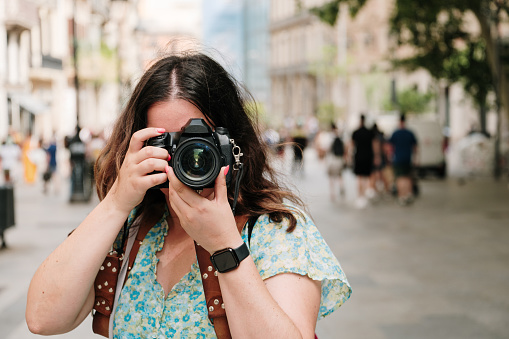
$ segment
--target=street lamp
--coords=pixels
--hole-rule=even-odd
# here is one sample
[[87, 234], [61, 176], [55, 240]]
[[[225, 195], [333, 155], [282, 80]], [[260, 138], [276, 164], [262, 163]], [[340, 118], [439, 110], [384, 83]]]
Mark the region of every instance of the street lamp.
[[73, 6], [72, 29], [72, 39], [73, 37], [72, 46], [73, 55], [74, 77], [74, 83], [76, 94], [76, 130], [79, 134], [80, 126], [80, 121], [79, 88], [78, 62], [77, 58], [78, 58], [77, 52], [78, 48], [77, 25], [76, 21], [77, 9], [77, 4], [76, 4], [78, 0], [73, 0]]

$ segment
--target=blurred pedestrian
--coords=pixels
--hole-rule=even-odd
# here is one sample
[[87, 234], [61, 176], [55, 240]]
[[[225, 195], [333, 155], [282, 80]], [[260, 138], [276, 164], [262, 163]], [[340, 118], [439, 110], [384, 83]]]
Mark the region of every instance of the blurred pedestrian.
[[13, 174], [15, 170], [19, 167], [18, 165], [21, 159], [21, 152], [20, 148], [14, 141], [10, 134], [6, 139], [0, 147], [0, 162], [4, 178], [4, 184], [13, 184]]
[[275, 154], [277, 153], [277, 149], [276, 151], [277, 146], [280, 142], [280, 136], [278, 132], [274, 129], [271, 127], [266, 127], [262, 134], [263, 141], [268, 145], [270, 150]]
[[294, 156], [293, 160], [292, 169], [292, 173], [297, 173], [301, 176], [305, 175], [304, 174], [304, 159], [303, 157], [304, 151], [308, 144], [308, 139], [303, 125], [299, 123], [294, 131], [292, 135], [292, 144]]
[[34, 182], [38, 183], [44, 180], [44, 174], [46, 173], [48, 165], [47, 157], [47, 153], [43, 147], [43, 139], [34, 139], [38, 141], [36, 141], [29, 152], [28, 155], [29, 161], [35, 165]]
[[329, 151], [326, 157], [327, 167], [327, 171], [329, 178], [329, 182], [330, 198], [333, 203], [336, 199], [336, 197], [339, 193], [340, 196], [344, 194], [344, 187], [343, 183], [342, 174], [344, 168], [345, 162], [345, 147], [338, 128], [334, 123], [331, 123], [331, 128], [333, 135], [332, 143], [329, 144]]
[[28, 133], [23, 142], [22, 147], [22, 159], [24, 171], [24, 178], [26, 183], [32, 184], [35, 182], [37, 173], [37, 167], [35, 163], [31, 159], [31, 154], [33, 150], [37, 148], [37, 141], [32, 138], [32, 134]]
[[55, 174], [57, 169], [57, 145], [55, 136], [52, 136], [47, 146], [45, 147], [47, 163], [46, 170], [43, 175], [44, 184], [43, 188], [43, 192], [45, 195], [48, 191], [48, 187], [54, 179]]
[[365, 116], [363, 113], [360, 117], [360, 127], [352, 133], [352, 141], [350, 149], [353, 151], [354, 167], [354, 174], [356, 175], [358, 183], [358, 195], [356, 205], [359, 208], [365, 208], [368, 204], [367, 190], [370, 188], [370, 178], [373, 167], [373, 149], [374, 137], [372, 131], [366, 128], [365, 123]]
[[373, 159], [373, 170], [371, 176], [371, 188], [379, 195], [384, 195], [388, 193], [390, 188], [389, 183], [385, 174], [385, 168], [387, 164], [386, 142], [385, 137], [383, 132], [379, 130], [377, 125], [378, 124], [374, 123], [371, 130], [373, 134], [373, 151], [374, 155]]
[[[325, 160], [330, 151], [333, 139], [335, 136], [333, 130], [331, 126], [331, 129], [320, 129], [315, 137], [313, 145], [317, 152], [318, 158], [320, 160]], [[333, 123], [330, 125], [335, 126], [335, 124]]]
[[412, 176], [413, 165], [412, 161], [415, 160], [417, 151], [417, 140], [413, 132], [406, 128], [405, 121], [406, 119], [404, 113], [400, 117], [399, 128], [394, 132], [389, 140], [392, 147], [392, 164], [395, 178], [399, 205], [406, 205], [412, 203], [414, 198], [412, 192], [413, 185]]

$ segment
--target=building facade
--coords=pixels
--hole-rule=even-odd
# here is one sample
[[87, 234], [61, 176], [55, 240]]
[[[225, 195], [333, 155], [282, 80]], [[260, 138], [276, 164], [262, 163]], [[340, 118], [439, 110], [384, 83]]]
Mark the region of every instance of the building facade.
[[327, 1], [319, 0], [305, 0], [301, 1], [287, 0], [272, 0], [270, 9], [270, 55], [271, 101], [270, 110], [278, 126], [282, 124], [284, 120], [290, 120], [301, 124], [311, 116], [316, 116], [320, 105], [326, 105], [332, 103], [336, 70], [328, 58], [327, 49], [334, 49], [337, 45], [337, 38], [335, 29], [319, 21], [317, 17], [308, 12], [310, 8], [321, 5]]
[[[319, 0], [272, 0], [270, 17], [271, 51], [271, 110], [280, 122], [286, 117], [294, 119], [315, 115], [323, 121], [333, 118], [343, 124], [348, 132], [358, 127], [360, 114], [365, 114], [370, 124], [396, 112], [387, 110], [387, 101], [396, 100], [396, 92], [410, 88], [415, 88], [422, 93], [429, 91], [435, 93], [435, 102], [428, 115], [442, 124], [452, 141], [459, 139], [478, 123], [479, 113], [471, 99], [464, 92], [461, 84], [446, 84], [435, 80], [424, 70], [410, 73], [392, 68], [390, 60], [412, 52], [404, 48], [397, 48], [390, 34], [389, 20], [394, 8], [394, 0], [369, 0], [354, 18], [350, 17], [347, 5], [341, 4], [334, 28], [319, 21], [317, 17], [310, 13], [310, 9], [328, 2]], [[496, 114], [491, 111], [488, 115], [488, 131], [494, 134], [496, 127]], [[322, 114], [325, 108], [330, 114]]]
[[[129, 78], [136, 63], [133, 52], [122, 50], [121, 45], [122, 40], [118, 33], [120, 29], [134, 31], [136, 25], [134, 1], [102, 0], [10, 0], [0, 2], [0, 141], [10, 133], [21, 139], [28, 135], [47, 140], [54, 135], [58, 138], [74, 134], [76, 126], [87, 128], [92, 132], [99, 132], [111, 123], [118, 113], [121, 103], [119, 99], [124, 79]], [[112, 13], [120, 13], [120, 17], [111, 18]]]

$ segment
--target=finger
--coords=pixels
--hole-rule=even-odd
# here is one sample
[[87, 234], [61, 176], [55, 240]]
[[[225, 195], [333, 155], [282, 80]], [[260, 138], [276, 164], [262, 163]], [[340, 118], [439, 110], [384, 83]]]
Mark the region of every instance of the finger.
[[154, 128], [150, 127], [152, 128], [147, 128], [136, 131], [132, 136], [130, 142], [129, 151], [133, 152], [137, 152], [143, 148], [146, 140], [147, 140], [153, 137], [160, 135], [165, 132], [165, 128]]
[[220, 172], [215, 182], [215, 190], [214, 192], [219, 202], [227, 203], [228, 202], [227, 193], [226, 180], [226, 176], [230, 169], [229, 165], [225, 167], [222, 167]]
[[137, 163], [140, 163], [147, 159], [152, 158], [163, 159], [161, 160], [169, 161], [170, 158], [167, 150], [163, 148], [151, 146], [144, 146], [140, 151], [135, 154], [135, 160], [133, 160]]
[[159, 159], [153, 158], [148, 158], [141, 162], [136, 168], [136, 173], [141, 176], [141, 175], [145, 175], [156, 171], [165, 173], [165, 169], [168, 164], [166, 160]]
[[168, 166], [167, 168], [168, 172], [168, 179], [170, 183], [170, 190], [173, 190], [180, 198], [183, 202], [190, 206], [197, 206], [201, 201], [202, 197], [189, 187], [185, 185], [176, 177], [174, 173], [173, 168]]
[[164, 173], [157, 173], [149, 175], [144, 176], [139, 179], [139, 186], [145, 191], [157, 185], [164, 184], [167, 180], [167, 178], [166, 173], [162, 172]]
[[171, 206], [177, 215], [177, 216], [182, 222], [185, 218], [186, 213], [188, 213], [190, 206], [184, 201], [182, 199], [175, 189], [174, 184], [176, 182], [178, 182], [178, 180], [175, 176], [171, 167], [167, 165], [166, 169], [167, 173], [167, 178], [169, 182], [168, 198]]

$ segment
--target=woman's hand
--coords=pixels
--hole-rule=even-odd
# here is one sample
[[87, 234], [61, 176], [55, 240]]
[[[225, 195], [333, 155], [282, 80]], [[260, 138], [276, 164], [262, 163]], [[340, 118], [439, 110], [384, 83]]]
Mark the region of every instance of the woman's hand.
[[220, 172], [216, 180], [214, 189], [210, 194], [202, 196], [192, 189], [180, 182], [175, 175], [172, 168], [168, 166], [169, 191], [168, 195], [171, 206], [177, 215], [181, 225], [188, 234], [191, 237], [211, 254], [217, 251], [228, 247], [235, 248], [242, 244], [242, 239], [237, 228], [235, 220], [228, 201], [225, 177], [229, 167], [223, 167]]
[[[120, 210], [124, 210], [128, 213], [143, 200], [144, 195], [148, 189], [156, 185], [164, 183], [167, 179], [165, 170], [169, 156], [167, 149], [149, 146], [144, 147], [145, 141], [151, 138], [160, 135], [166, 131], [162, 128], [145, 128], [134, 133], [131, 138], [129, 147], [117, 177], [111, 189], [108, 194], [108, 197], [113, 200], [116, 207]], [[162, 173], [149, 174], [155, 171]]]

